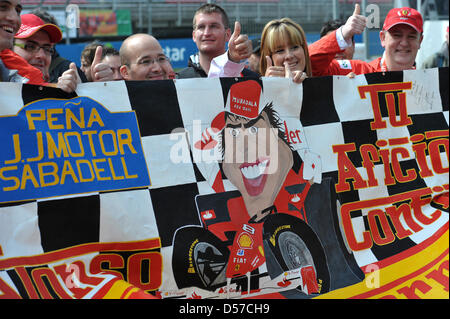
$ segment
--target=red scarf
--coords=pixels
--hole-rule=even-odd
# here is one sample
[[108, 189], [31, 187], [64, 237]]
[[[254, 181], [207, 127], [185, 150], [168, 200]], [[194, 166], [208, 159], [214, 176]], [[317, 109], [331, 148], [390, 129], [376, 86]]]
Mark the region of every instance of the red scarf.
[[17, 70], [19, 75], [22, 77], [22, 83], [32, 84], [39, 85], [47, 85], [43, 78], [42, 72], [38, 69], [32, 66], [24, 59], [20, 56], [9, 49], [5, 49], [0, 52], [0, 58], [7, 69], [12, 70]]

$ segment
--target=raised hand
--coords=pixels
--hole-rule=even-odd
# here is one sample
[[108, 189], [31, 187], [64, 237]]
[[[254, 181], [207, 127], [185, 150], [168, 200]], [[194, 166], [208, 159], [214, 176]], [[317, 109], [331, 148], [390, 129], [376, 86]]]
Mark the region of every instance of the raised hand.
[[102, 54], [103, 48], [102, 46], [97, 46], [95, 54], [94, 59], [91, 66], [91, 73], [93, 81], [112, 81], [114, 80], [113, 76], [113, 72], [108, 64], [104, 63], [101, 62], [102, 58]]
[[78, 72], [75, 63], [72, 62], [70, 65], [68, 70], [67, 70], [58, 78], [57, 87], [68, 93], [74, 92], [75, 91], [78, 84], [82, 82], [78, 74]]
[[355, 4], [355, 8], [353, 14], [347, 20], [345, 24], [342, 28], [342, 34], [345, 40], [349, 41], [353, 35], [357, 34], [361, 34], [364, 30], [366, 26], [367, 20], [367, 18], [362, 15], [361, 14], [361, 8], [359, 4]]
[[301, 83], [307, 76], [305, 72], [301, 71], [291, 71], [289, 67], [288, 63], [286, 60], [283, 64], [283, 66], [273, 66], [272, 59], [268, 56], [266, 56], [267, 67], [266, 70], [265, 76], [268, 77], [281, 77], [290, 78], [296, 83]]
[[285, 78], [290, 78], [292, 79], [294, 83], [298, 83], [298, 84], [303, 82], [303, 80], [307, 78], [307, 74], [305, 72], [301, 71], [291, 71], [290, 69], [287, 61], [284, 62], [285, 74]]
[[267, 67], [266, 69], [265, 76], [268, 77], [285, 77], [285, 67], [283, 66], [274, 66], [271, 57], [267, 56], [266, 56]]
[[241, 34], [241, 25], [237, 20], [235, 23], [234, 31], [230, 38], [228, 46], [228, 56], [231, 61], [238, 63], [242, 60], [249, 58], [252, 52], [252, 46], [251, 42], [246, 34]]

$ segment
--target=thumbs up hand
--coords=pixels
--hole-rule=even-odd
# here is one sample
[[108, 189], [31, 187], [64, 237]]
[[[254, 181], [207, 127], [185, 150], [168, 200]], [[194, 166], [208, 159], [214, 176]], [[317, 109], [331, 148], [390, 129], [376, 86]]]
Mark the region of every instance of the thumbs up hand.
[[270, 56], [266, 56], [266, 61], [267, 65], [265, 75], [267, 77], [284, 77], [286, 76], [285, 67], [283, 66], [274, 66], [272, 60]]
[[111, 68], [108, 64], [104, 63], [101, 62], [102, 58], [103, 47], [101, 46], [97, 46], [95, 54], [94, 59], [91, 66], [91, 73], [93, 81], [97, 82], [98, 81], [113, 81], [113, 72]]
[[235, 23], [234, 31], [230, 38], [228, 46], [228, 54], [229, 60], [234, 61], [232, 62], [238, 63], [242, 60], [246, 59], [251, 56], [252, 50], [252, 46], [251, 42], [246, 34], [241, 34], [241, 25], [237, 20]]
[[68, 93], [74, 92], [75, 91], [78, 84], [82, 82], [78, 74], [78, 72], [75, 63], [72, 62], [70, 65], [68, 70], [67, 70], [58, 78], [57, 87]]
[[348, 42], [350, 41], [353, 35], [357, 34], [361, 34], [364, 30], [366, 26], [367, 20], [367, 18], [362, 15], [361, 14], [361, 8], [359, 4], [355, 4], [355, 8], [353, 14], [348, 19], [345, 24], [342, 28], [342, 34], [345, 40]]
[[290, 78], [294, 81], [293, 82], [298, 84], [301, 83], [307, 78], [307, 74], [305, 73], [306, 72], [294, 70], [296, 71], [291, 71], [289, 67], [288, 62], [285, 61], [284, 63], [285, 73], [285, 78]]

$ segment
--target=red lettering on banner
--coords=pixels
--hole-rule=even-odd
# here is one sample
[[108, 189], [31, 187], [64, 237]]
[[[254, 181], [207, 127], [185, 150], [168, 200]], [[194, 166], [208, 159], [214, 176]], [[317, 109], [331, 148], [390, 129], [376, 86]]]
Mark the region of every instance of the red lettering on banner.
[[444, 290], [448, 292], [449, 290], [449, 277], [444, 274], [444, 269], [448, 274], [449, 272], [449, 260], [445, 260], [439, 265], [439, 269], [438, 270], [434, 270], [428, 274], [427, 273], [426, 278], [435, 280], [435, 281], [443, 286]]
[[49, 268], [36, 268], [31, 271], [31, 277], [33, 281], [36, 285], [38, 291], [41, 297], [45, 299], [52, 299], [57, 298], [70, 299], [71, 297], [64, 289], [59, 282], [54, 271]]
[[18, 267], [14, 269], [16, 270], [16, 272], [19, 276], [30, 299], [37, 299], [40, 297], [39, 296], [34, 286], [33, 282], [29, 276], [27, 270], [23, 267]]
[[365, 144], [360, 147], [360, 151], [362, 159], [362, 164], [363, 166], [366, 170], [368, 178], [367, 183], [368, 183], [368, 187], [373, 187], [378, 186], [378, 181], [375, 176], [374, 171], [374, 162], [379, 162], [380, 157], [379, 156], [378, 152], [375, 146], [370, 144]]
[[[99, 286], [112, 279], [106, 275], [113, 275], [144, 291], [154, 291], [162, 285], [162, 255], [157, 251], [150, 251], [161, 247], [159, 239], [152, 239], [140, 242], [124, 243], [96, 243], [70, 247], [56, 252], [52, 252], [37, 256], [22, 257], [0, 260], [0, 270], [10, 269], [16, 273], [24, 292], [22, 296], [0, 278], [0, 298], [29, 298], [33, 299], [42, 298], [48, 299], [59, 298], [82, 298], [92, 291], [95, 286]], [[93, 257], [87, 265], [81, 261], [75, 261], [68, 265], [63, 262], [50, 267], [49, 264], [79, 255], [102, 250], [102, 247], [106, 252]], [[108, 250], [115, 250], [109, 253]]]
[[416, 290], [418, 290], [422, 293], [425, 294], [432, 289], [432, 287], [426, 283], [420, 280], [418, 280], [413, 282], [410, 286], [407, 286], [397, 290], [398, 293], [402, 294], [408, 298], [409, 299], [422, 299], [416, 294]]
[[284, 121], [285, 133], [288, 143], [295, 144], [302, 143], [300, 136], [301, 131], [297, 129], [298, 130], [290, 130], [288, 129], [286, 121]]
[[[394, 234], [400, 239], [410, 235], [414, 232], [420, 231], [423, 227], [414, 221], [413, 216], [416, 220], [425, 225], [429, 225], [435, 221], [442, 215], [442, 211], [436, 209], [429, 217], [423, 213], [422, 207], [427, 206], [432, 200], [430, 196], [433, 191], [429, 188], [425, 188], [395, 195], [388, 197], [348, 203], [342, 205], [341, 209], [342, 225], [349, 245], [352, 250], [358, 251], [371, 248], [374, 242], [379, 245], [383, 245], [391, 242], [395, 240]], [[362, 209], [369, 209], [368, 218], [369, 230], [362, 231], [362, 241], [358, 241], [358, 237], [353, 227], [351, 214]], [[388, 205], [393, 205], [387, 207], [385, 211], [377, 207], [384, 207]], [[401, 221], [401, 215], [406, 224], [405, 226]], [[388, 217], [392, 223], [392, 228], [389, 222]]]
[[13, 289], [4, 281], [0, 278], [0, 299], [22, 299], [22, 297]]
[[440, 149], [441, 147], [445, 149], [447, 157], [448, 160], [449, 156], [449, 142], [448, 138], [446, 139], [441, 139], [433, 140], [433, 141], [429, 143], [429, 147], [428, 147], [432, 164], [433, 169], [436, 173], [440, 174], [444, 174], [449, 172], [449, 167], [444, 167], [442, 164], [442, 160], [440, 156], [436, 156], [440, 154]]
[[356, 147], [354, 143], [348, 143], [350, 144], [334, 145], [332, 146], [333, 152], [337, 154], [338, 169], [339, 175], [338, 182], [335, 187], [337, 192], [342, 192], [350, 190], [350, 185], [346, 180], [350, 179], [354, 180], [353, 185], [355, 189], [366, 188], [367, 184], [360, 175], [347, 155], [348, 152], [352, 152], [356, 150]]
[[[128, 282], [146, 291], [152, 291], [157, 289], [161, 286], [162, 282], [162, 262], [163, 262], [161, 254], [157, 252], [143, 252], [145, 253], [140, 253], [130, 256], [128, 263], [129, 263], [128, 270]], [[142, 262], [147, 262], [149, 265], [149, 267], [144, 267]], [[148, 269], [145, 273], [145, 279], [143, 275], [143, 270], [145, 270]]]
[[[370, 123], [372, 130], [387, 128], [386, 121], [382, 119], [379, 93], [384, 93], [388, 114], [390, 124], [394, 127], [406, 126], [412, 124], [412, 121], [407, 112], [406, 99], [406, 93], [400, 91], [405, 90], [410, 90], [412, 87], [412, 82], [404, 82], [400, 83], [376, 84], [373, 85], [359, 86], [358, 89], [361, 99], [366, 99], [366, 93], [369, 93], [374, 116], [374, 121]], [[399, 117], [397, 120], [395, 98], [397, 96]]]
[[[383, 245], [391, 243], [395, 240], [395, 236], [390, 226], [387, 218], [383, 210], [377, 209], [371, 210], [368, 214], [368, 219], [369, 227], [371, 230], [373, 241], [378, 245]], [[382, 231], [381, 233], [377, 225], [377, 219], [380, 224]]]
[[[398, 206], [391, 206], [386, 208], [386, 213], [390, 218], [396, 230], [396, 234], [398, 239], [402, 239], [407, 237], [413, 234], [413, 232], [417, 232], [423, 229], [420, 225], [415, 222], [412, 216], [411, 208], [409, 204], [404, 203]], [[401, 215], [406, 223], [409, 229], [406, 229], [403, 225], [400, 219]]]
[[[80, 261], [75, 261], [77, 262], [71, 263], [76, 267], [69, 267], [65, 264], [54, 267], [55, 272], [62, 278], [65, 283], [67, 287], [73, 294], [74, 298], [80, 299], [94, 289], [88, 286], [84, 288], [80, 288], [77, 283], [73, 279], [77, 280], [85, 285], [89, 285], [93, 286], [98, 285], [104, 280], [101, 278], [95, 277], [91, 277], [87, 275], [85, 270], [86, 268], [84, 264]], [[77, 272], [71, 272], [76, 268]], [[70, 278], [74, 276], [77, 278]]]
[[125, 262], [122, 256], [118, 254], [112, 253], [103, 253], [96, 256], [91, 260], [90, 265], [90, 272], [94, 274], [101, 273], [108, 273], [117, 276], [123, 280], [124, 278], [122, 272], [119, 270], [125, 268]]
[[[417, 134], [410, 137], [394, 138], [387, 140], [380, 140], [376, 141], [375, 145], [369, 144], [361, 145], [357, 151], [355, 143], [340, 144], [332, 146], [332, 150], [337, 155], [338, 177], [338, 182], [335, 186], [336, 192], [340, 193], [346, 191], [379, 186], [379, 182], [374, 171], [375, 164], [379, 164], [383, 165], [384, 177], [383, 181], [385, 185], [394, 185], [398, 183], [406, 183], [416, 180], [419, 176], [423, 178], [432, 176], [436, 174], [447, 174], [449, 170], [448, 162], [444, 164], [445, 158], [449, 158], [449, 150], [448, 131], [442, 131], [429, 131], [424, 134]], [[358, 152], [362, 159], [362, 169], [368, 174], [365, 180], [350, 159], [350, 155], [355, 152]], [[410, 168], [403, 172], [401, 165], [402, 160], [415, 157], [417, 163], [418, 169]], [[426, 140], [433, 139], [427, 143], [422, 141], [426, 138]], [[411, 154], [408, 147], [411, 147], [414, 154]], [[430, 161], [426, 160], [429, 155]]]

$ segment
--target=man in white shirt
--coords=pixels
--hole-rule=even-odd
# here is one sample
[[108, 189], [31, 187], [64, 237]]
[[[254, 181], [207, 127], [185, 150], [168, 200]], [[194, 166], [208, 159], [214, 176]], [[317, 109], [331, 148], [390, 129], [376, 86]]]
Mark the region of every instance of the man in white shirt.
[[[242, 61], [247, 59], [252, 54], [252, 45], [247, 35], [241, 34], [241, 26], [239, 22], [235, 22], [234, 31], [232, 34], [229, 24], [229, 20], [225, 11], [219, 5], [207, 3], [201, 6], [196, 12], [193, 19], [193, 40], [196, 44], [198, 49], [198, 53], [191, 57], [187, 67], [178, 73], [178, 78], [208, 77], [216, 77], [253, 76], [258, 77], [256, 73], [244, 68]], [[225, 48], [228, 41], [228, 50]]]

